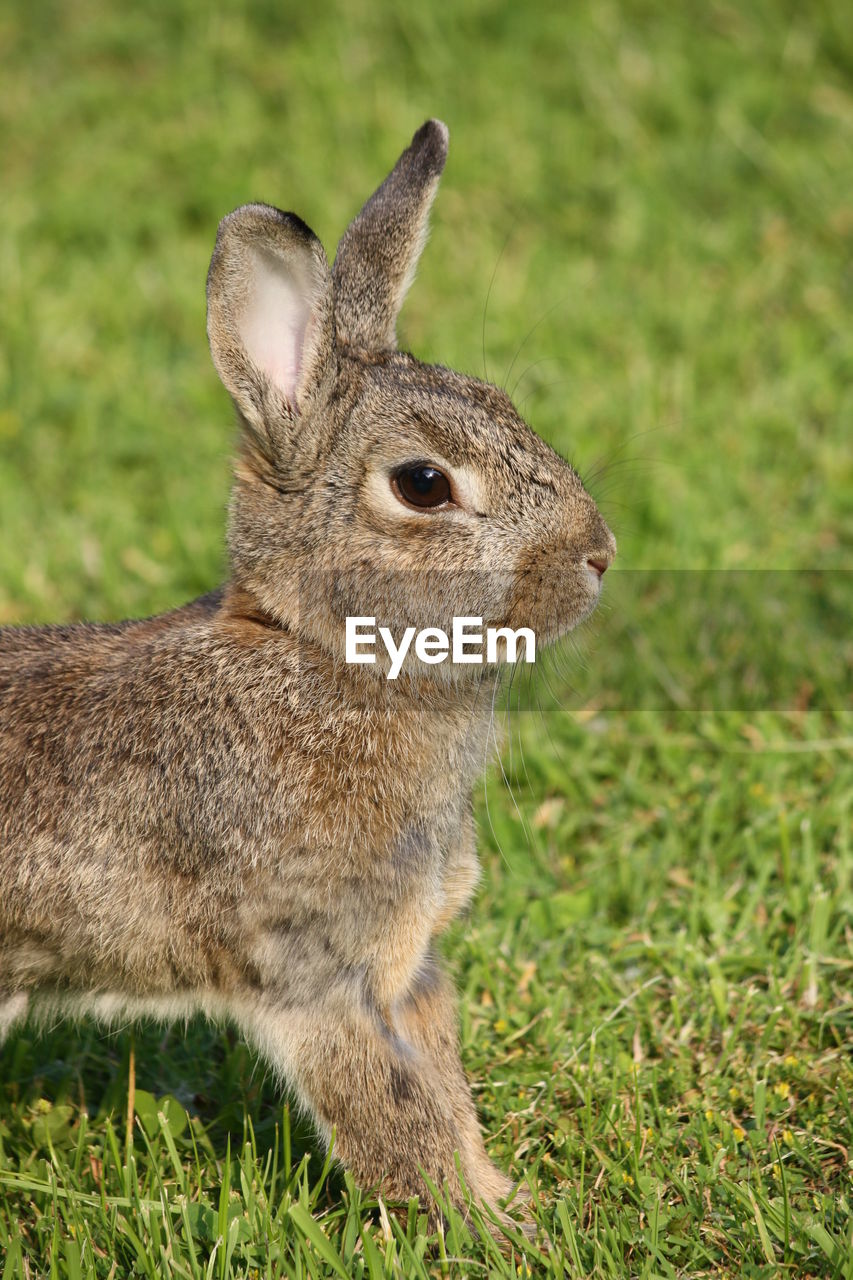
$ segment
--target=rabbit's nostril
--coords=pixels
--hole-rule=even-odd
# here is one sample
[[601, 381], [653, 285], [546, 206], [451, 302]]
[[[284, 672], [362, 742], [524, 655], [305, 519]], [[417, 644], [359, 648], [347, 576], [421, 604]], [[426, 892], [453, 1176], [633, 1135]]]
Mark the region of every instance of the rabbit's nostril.
[[598, 576], [602, 576], [608, 567], [608, 561], [603, 559], [589, 558], [586, 563], [600, 575]]

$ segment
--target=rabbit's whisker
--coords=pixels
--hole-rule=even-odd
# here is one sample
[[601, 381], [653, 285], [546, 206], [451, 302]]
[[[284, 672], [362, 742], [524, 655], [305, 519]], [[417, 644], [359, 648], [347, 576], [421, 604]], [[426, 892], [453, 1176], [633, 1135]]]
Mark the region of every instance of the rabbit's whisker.
[[549, 307], [536, 321], [531, 327], [518, 347], [500, 385], [505, 389], [519, 356], [529, 340], [545, 321], [551, 315], [570, 300], [572, 294], [566, 294]]
[[512, 235], [512, 230], [509, 230], [494, 265], [488, 288], [483, 310], [482, 325], [482, 343], [483, 379], [488, 382], [488, 375], [486, 353], [486, 332], [487, 314], [492, 291], [499, 266]]
[[[526, 376], [535, 369], [546, 364], [557, 363], [565, 365], [570, 363], [566, 356], [547, 356], [539, 359], [526, 366], [513, 385], [512, 389], [509, 393], [511, 400], [514, 400], [516, 392]], [[567, 378], [563, 382], [570, 382], [572, 378]]]

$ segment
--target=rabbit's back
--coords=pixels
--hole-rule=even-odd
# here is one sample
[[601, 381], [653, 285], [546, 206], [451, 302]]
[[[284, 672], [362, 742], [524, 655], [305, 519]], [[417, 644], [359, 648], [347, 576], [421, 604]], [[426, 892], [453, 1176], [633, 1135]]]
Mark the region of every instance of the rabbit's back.
[[[79, 836], [79, 824], [84, 813], [93, 842], [106, 821], [120, 829], [121, 817], [143, 821], [146, 794], [157, 788], [148, 767], [159, 759], [165, 766], [176, 744], [159, 736], [166, 720], [171, 732], [190, 727], [194, 705], [211, 696], [203, 655], [220, 597], [215, 593], [172, 613], [150, 619], [114, 624], [0, 629], [0, 864], [22, 841], [53, 840], [59, 844]], [[134, 787], [134, 774], [139, 774], [138, 795]], [[79, 859], [86, 856], [85, 846], [77, 850]]]

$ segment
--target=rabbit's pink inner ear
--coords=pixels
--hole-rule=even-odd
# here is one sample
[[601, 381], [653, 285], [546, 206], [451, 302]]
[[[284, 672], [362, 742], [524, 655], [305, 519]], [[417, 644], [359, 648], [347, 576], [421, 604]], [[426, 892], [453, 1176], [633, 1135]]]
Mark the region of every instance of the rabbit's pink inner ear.
[[304, 365], [305, 344], [315, 300], [311, 296], [311, 282], [304, 278], [300, 279], [291, 264], [286, 264], [278, 254], [255, 246], [252, 251], [252, 270], [242, 311], [238, 321], [238, 332], [246, 353], [254, 366], [278, 389], [293, 412], [297, 412]]

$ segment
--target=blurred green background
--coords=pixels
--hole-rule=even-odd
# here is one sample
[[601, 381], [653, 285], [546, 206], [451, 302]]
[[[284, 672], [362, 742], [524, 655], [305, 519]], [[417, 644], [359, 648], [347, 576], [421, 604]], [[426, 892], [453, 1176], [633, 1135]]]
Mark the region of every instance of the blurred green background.
[[[167, 609], [221, 581], [233, 418], [206, 351], [203, 283], [219, 217], [251, 198], [299, 212], [329, 250], [425, 117], [439, 115], [451, 126], [450, 158], [434, 211], [432, 235], [399, 329], [414, 354], [504, 382], [531, 423], [577, 464], [619, 538], [620, 557], [580, 652], [556, 653], [531, 696], [520, 678], [511, 692], [505, 760], [476, 798], [486, 875], [471, 917], [455, 927], [446, 947], [463, 992], [462, 1048], [495, 1159], [536, 1188], [537, 1276], [822, 1275], [853, 1279], [850, 1198], [853, 893], [850, 572], [853, 567], [853, 270], [853, 24], [845, 0], [672, 3], [656, 0], [401, 5], [392, 0], [208, 5], [199, 1], [5, 0], [0, 18], [0, 623], [131, 616]], [[8, 1248], [6, 1275], [75, 1274], [206, 1274], [220, 1213], [241, 1222], [234, 1274], [333, 1275], [288, 1207], [292, 1193], [263, 1174], [281, 1116], [279, 1093], [235, 1040], [197, 1022], [189, 1030], [139, 1032], [140, 1091], [179, 1093], [192, 1119], [170, 1103], [135, 1154], [114, 1139], [126, 1097], [128, 1039], [93, 1028], [22, 1029], [0, 1058], [0, 1249]], [[345, 1274], [361, 1275], [377, 1207], [321, 1180], [305, 1203], [318, 1212]], [[378, 1235], [387, 1273], [424, 1277], [425, 1222], [409, 1214], [407, 1242]], [[469, 1260], [440, 1274], [524, 1275], [519, 1255], [504, 1263], [459, 1228], [451, 1243]], [[257, 1136], [227, 1174], [227, 1134], [236, 1153], [247, 1116]], [[195, 1219], [180, 1218], [176, 1194], [187, 1178]]]

